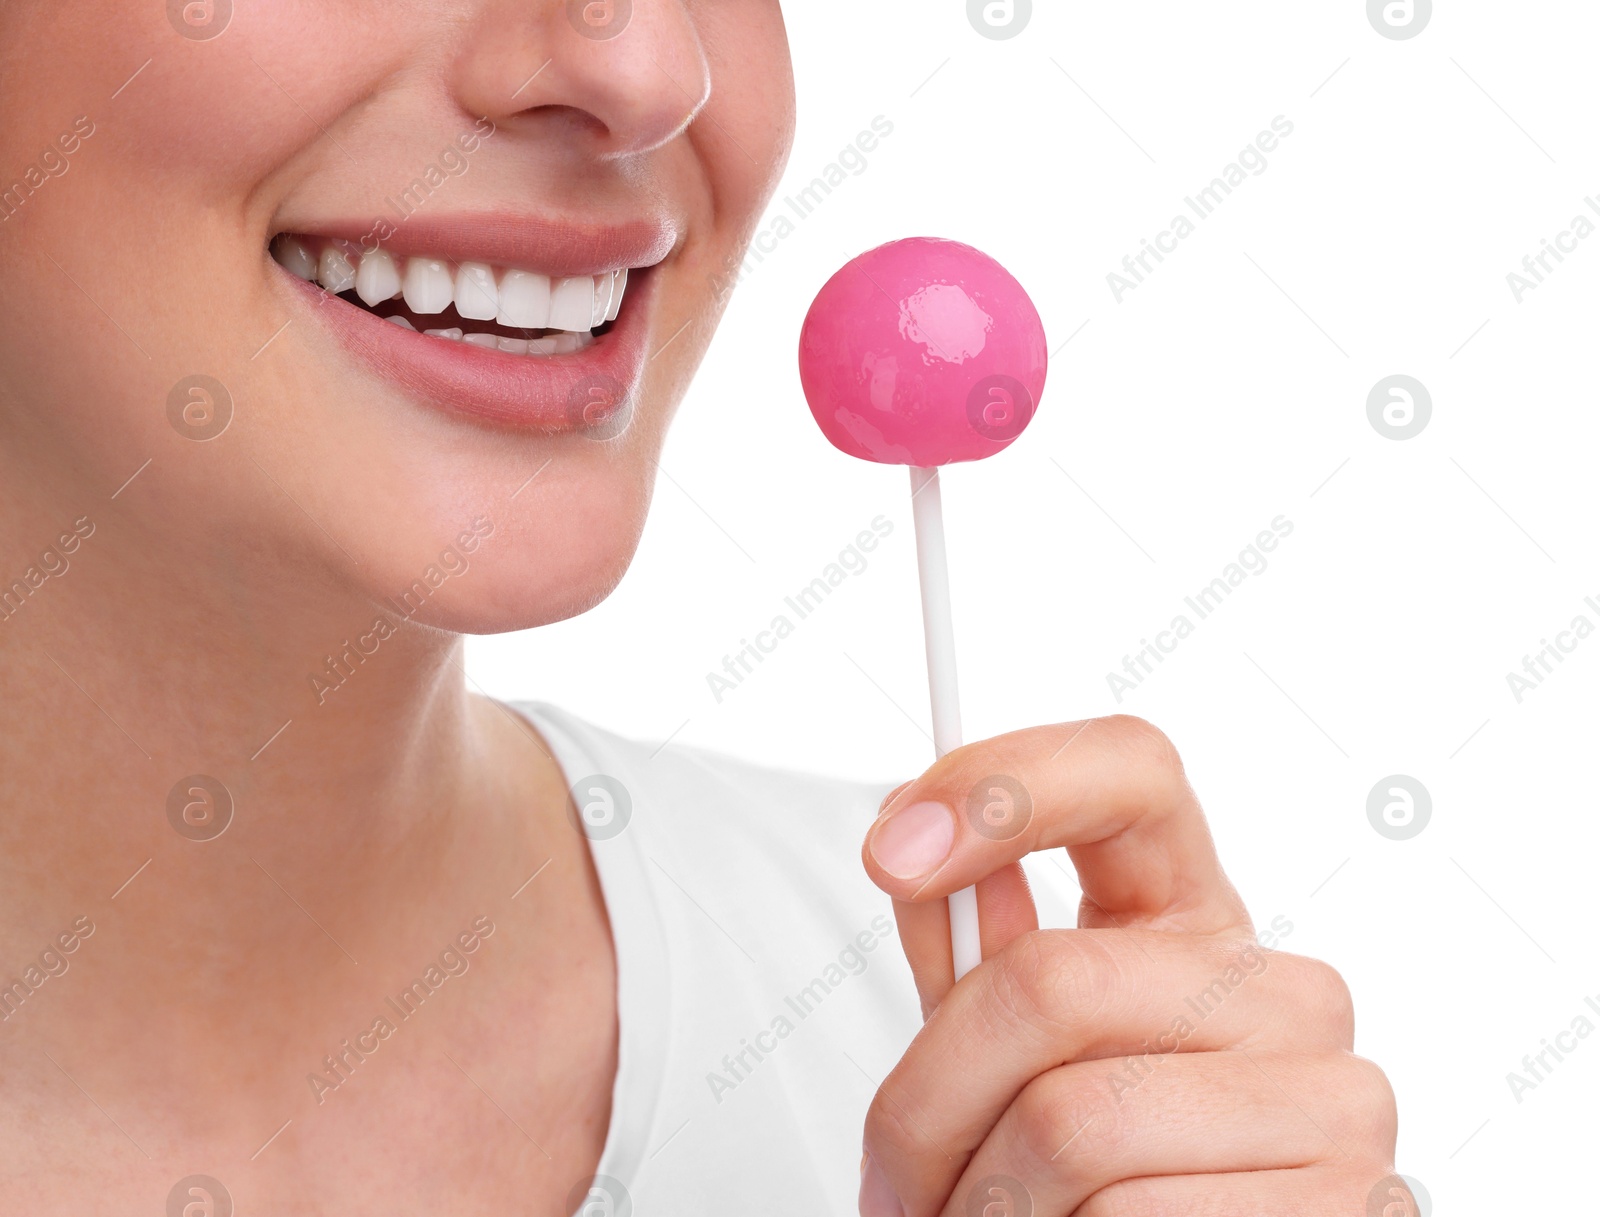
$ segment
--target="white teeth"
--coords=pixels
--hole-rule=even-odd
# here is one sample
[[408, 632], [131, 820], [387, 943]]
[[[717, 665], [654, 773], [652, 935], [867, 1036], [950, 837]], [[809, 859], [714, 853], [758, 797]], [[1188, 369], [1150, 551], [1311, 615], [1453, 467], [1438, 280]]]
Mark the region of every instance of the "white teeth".
[[577, 276], [558, 279], [553, 284], [549, 327], [573, 332], [589, 330], [593, 323], [595, 288], [595, 280], [589, 276]]
[[303, 242], [293, 236], [280, 236], [274, 243], [272, 254], [274, 259], [299, 278], [309, 281], [316, 279], [318, 267], [317, 261]]
[[591, 322], [588, 328], [593, 329], [604, 323], [615, 288], [615, 273], [609, 273], [595, 277], [594, 305]]
[[401, 287], [400, 277], [393, 258], [387, 251], [380, 249], [363, 254], [356, 276], [355, 286], [359, 298], [370, 307], [399, 295]]
[[[427, 336], [446, 341], [461, 341], [481, 348], [518, 356], [545, 356], [570, 354], [585, 349], [594, 343], [595, 339], [591, 333], [562, 332], [535, 339], [502, 337], [485, 333], [464, 333], [459, 328], [446, 329], [431, 329], [424, 332]], [[399, 317], [392, 317], [388, 319], [405, 324]]]
[[404, 317], [399, 315], [391, 315], [386, 320], [408, 330], [415, 332], [415, 328], [414, 324]]
[[477, 320], [493, 320], [497, 317], [499, 296], [493, 271], [487, 264], [476, 262], [462, 262], [459, 267], [455, 281], [455, 302], [457, 311], [462, 318]]
[[498, 308], [497, 319], [500, 324], [521, 329], [544, 329], [550, 324], [551, 284], [549, 276], [521, 270], [510, 270], [505, 273], [499, 284]]
[[318, 266], [317, 282], [327, 291], [336, 294], [349, 290], [356, 280], [356, 270], [349, 258], [343, 251], [333, 246], [323, 249]]
[[619, 313], [621, 303], [628, 279], [628, 268], [623, 268], [615, 273], [615, 282], [605, 320], [607, 322], [615, 321]]
[[[463, 262], [453, 271], [446, 260], [419, 256], [398, 259], [382, 248], [362, 255], [349, 241], [309, 241], [281, 233], [271, 242], [270, 255], [294, 275], [316, 282], [334, 295], [353, 290], [369, 308], [402, 295], [412, 315], [442, 314], [453, 305], [463, 320], [492, 321], [513, 329], [563, 331], [537, 340], [520, 339], [530, 354], [562, 354], [581, 349], [593, 340], [592, 330], [617, 319], [630, 274], [626, 268], [593, 276], [554, 277], [528, 270], [508, 269], [498, 274], [488, 263]], [[522, 347], [505, 345], [494, 335], [464, 335], [460, 329], [434, 329], [425, 332], [442, 339], [478, 341], [474, 344], [522, 354]], [[416, 325], [397, 315], [387, 319], [415, 331]]]
[[440, 260], [412, 257], [407, 260], [403, 289], [405, 302], [412, 311], [419, 314], [435, 314], [443, 312], [453, 301], [453, 278], [447, 264]]

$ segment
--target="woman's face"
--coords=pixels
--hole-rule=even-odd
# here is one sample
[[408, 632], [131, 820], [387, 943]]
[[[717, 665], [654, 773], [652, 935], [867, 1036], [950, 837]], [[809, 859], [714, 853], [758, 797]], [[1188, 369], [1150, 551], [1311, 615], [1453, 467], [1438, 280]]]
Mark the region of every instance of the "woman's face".
[[[778, 0], [289, 0], [231, 5], [228, 0], [12, 0], [0, 8], [0, 471], [0, 507], [39, 530], [39, 546], [83, 515], [121, 525], [148, 576], [168, 580], [307, 576], [306, 586], [373, 600], [399, 597], [441, 563], [466, 568], [430, 593], [418, 619], [452, 630], [491, 631], [539, 624], [584, 610], [610, 592], [635, 550], [666, 425], [709, 341], [751, 228], [777, 179], [792, 137], [792, 82]], [[428, 337], [427, 327], [479, 337]]]

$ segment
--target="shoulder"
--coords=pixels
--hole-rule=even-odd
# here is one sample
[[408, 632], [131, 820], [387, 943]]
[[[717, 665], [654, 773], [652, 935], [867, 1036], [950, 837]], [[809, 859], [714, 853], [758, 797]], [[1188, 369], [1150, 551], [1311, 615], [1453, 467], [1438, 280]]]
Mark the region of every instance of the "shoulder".
[[548, 705], [519, 703], [518, 708], [544, 734], [573, 791], [568, 812], [582, 825], [613, 916], [634, 916], [643, 906], [661, 929], [660, 946], [690, 971], [731, 967], [761, 988], [792, 984], [797, 972], [868, 953], [880, 961], [866, 987], [916, 1013], [914, 990], [897, 943], [891, 899], [870, 883], [860, 860], [861, 843], [890, 784], [857, 782], [756, 764], [706, 750], [627, 739]]
[[780, 858], [789, 869], [825, 866], [835, 883], [847, 877], [836, 872], [838, 861], [847, 860], [859, 875], [859, 846], [892, 783], [851, 781], [816, 773], [766, 766], [706, 749], [626, 738], [546, 704], [514, 703], [548, 739], [571, 787], [577, 812], [590, 805], [597, 817], [611, 801], [616, 814], [657, 846], [668, 847], [670, 838], [689, 839], [719, 855], [737, 842], [745, 850]]

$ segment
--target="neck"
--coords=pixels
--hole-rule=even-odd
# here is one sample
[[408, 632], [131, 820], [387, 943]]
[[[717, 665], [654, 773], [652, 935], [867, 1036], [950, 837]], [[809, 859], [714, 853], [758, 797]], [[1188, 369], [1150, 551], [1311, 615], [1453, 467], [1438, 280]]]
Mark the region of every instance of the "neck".
[[[138, 1007], [154, 1053], [180, 1033], [191, 1047], [228, 1026], [227, 1053], [280, 1041], [282, 1002], [303, 1022], [359, 993], [382, 992], [388, 971], [404, 970], [498, 905], [547, 857], [562, 861], [551, 875], [582, 876], [582, 841], [565, 829], [561, 775], [529, 727], [465, 689], [460, 639], [386, 612], [392, 628], [380, 639], [372, 627], [387, 610], [353, 594], [311, 561], [267, 555], [181, 553], [160, 561], [158, 542], [111, 512], [87, 521], [66, 567], [0, 608], [0, 835], [0, 982], [23, 969], [81, 916], [102, 936], [75, 954], [93, 1003], [72, 1005], [76, 992], [57, 993], [52, 1020]], [[29, 538], [0, 552], [0, 592], [82, 515], [52, 511], [0, 523], [0, 536]], [[556, 882], [519, 901], [519, 910], [562, 894]]]

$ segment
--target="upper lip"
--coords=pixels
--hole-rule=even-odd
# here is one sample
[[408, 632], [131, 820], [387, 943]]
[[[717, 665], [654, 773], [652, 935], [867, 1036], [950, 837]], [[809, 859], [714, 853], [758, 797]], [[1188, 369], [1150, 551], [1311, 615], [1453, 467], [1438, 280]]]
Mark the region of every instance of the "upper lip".
[[476, 261], [558, 276], [597, 275], [617, 269], [650, 267], [665, 259], [681, 239], [677, 228], [664, 218], [643, 218], [612, 224], [570, 220], [505, 211], [484, 211], [446, 215], [416, 215], [402, 221], [392, 216], [365, 221], [323, 222], [283, 229], [296, 234], [343, 239], [368, 249], [381, 248], [396, 256], [426, 256], [459, 262]]

